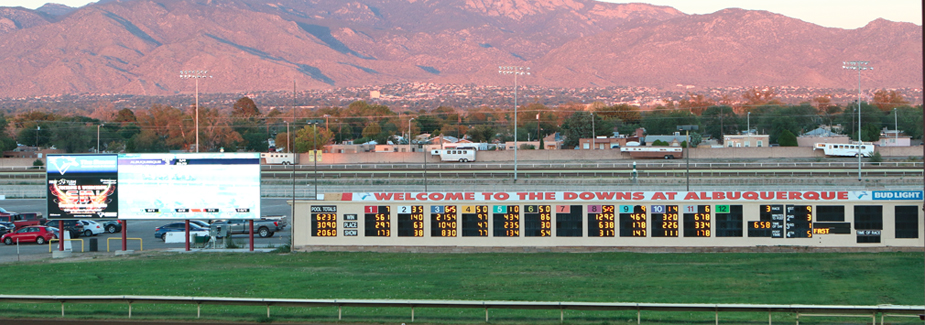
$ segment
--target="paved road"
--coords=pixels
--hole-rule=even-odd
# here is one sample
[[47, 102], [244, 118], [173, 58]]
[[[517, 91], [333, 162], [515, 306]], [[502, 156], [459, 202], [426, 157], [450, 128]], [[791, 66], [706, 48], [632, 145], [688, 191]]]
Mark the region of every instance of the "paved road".
[[[185, 247], [184, 243], [166, 243], [154, 237], [154, 228], [172, 222], [167, 220], [146, 220], [142, 221], [128, 221], [127, 226], [127, 238], [142, 238], [141, 246], [137, 240], [129, 240], [127, 249], [136, 251], [142, 248], [146, 250], [178, 249]], [[0, 243], [0, 263], [15, 261], [21, 261], [32, 260], [50, 257], [49, 245], [37, 245], [33, 243], [26, 244], [6, 246]], [[44, 199], [9, 199], [0, 201], [0, 206], [10, 211], [25, 212], [41, 212], [47, 216], [47, 207]], [[261, 199], [261, 215], [280, 215], [288, 217], [290, 213], [290, 208], [285, 199]], [[88, 237], [80, 237], [88, 250], [89, 238], [97, 238], [99, 250], [105, 252], [107, 240], [112, 251], [121, 250], [121, 233], [110, 234], [105, 233], [96, 236]], [[273, 237], [261, 238], [255, 235], [255, 247], [276, 247], [290, 243], [290, 229], [286, 228], [282, 231], [276, 233]], [[243, 246], [248, 243], [248, 235], [234, 235], [233, 240]], [[74, 252], [80, 252], [79, 242], [74, 242]], [[57, 250], [57, 243], [51, 248]], [[109, 241], [108, 238], [116, 238]]]

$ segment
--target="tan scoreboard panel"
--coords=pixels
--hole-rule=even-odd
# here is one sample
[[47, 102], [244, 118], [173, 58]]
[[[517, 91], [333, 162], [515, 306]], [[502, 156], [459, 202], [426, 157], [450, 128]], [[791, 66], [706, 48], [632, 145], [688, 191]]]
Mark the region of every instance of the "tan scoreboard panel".
[[918, 247], [922, 245], [922, 191], [793, 191], [747, 192], [522, 192], [342, 193], [326, 194], [324, 201], [296, 201], [296, 217], [293, 223], [295, 245], [366, 246], [496, 246], [500, 247], [573, 246], [809, 246], [832, 247], [871, 246], [899, 246]]

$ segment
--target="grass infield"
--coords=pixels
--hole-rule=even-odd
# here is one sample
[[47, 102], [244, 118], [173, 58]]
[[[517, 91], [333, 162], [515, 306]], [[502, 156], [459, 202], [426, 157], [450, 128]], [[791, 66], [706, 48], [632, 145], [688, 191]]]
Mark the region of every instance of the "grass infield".
[[[419, 299], [678, 303], [865, 305], [923, 305], [923, 253], [761, 253], [651, 254], [633, 253], [433, 254], [316, 252], [283, 254], [188, 254], [156, 253], [121, 259], [70, 261], [48, 261], [3, 264], [2, 294], [69, 295], [144, 295], [320, 299]], [[203, 306], [203, 317], [220, 320], [337, 322], [337, 308], [273, 308], [272, 318], [267, 319], [264, 307]], [[417, 309], [415, 323], [484, 323], [483, 310], [457, 309]], [[344, 308], [346, 322], [409, 322], [410, 311], [402, 309]], [[559, 323], [559, 312], [539, 310], [491, 310], [492, 323]], [[196, 306], [134, 305], [132, 318], [195, 319]], [[600, 312], [566, 311], [566, 322], [597, 324], [635, 322], [636, 312]], [[125, 318], [127, 305], [67, 305], [69, 318]], [[0, 304], [0, 314], [10, 317], [53, 317], [60, 314], [59, 304], [32, 305]], [[645, 323], [713, 323], [713, 313], [666, 312], [643, 315]], [[727, 314], [720, 314], [723, 322], [767, 324], [767, 314]], [[781, 321], [792, 321], [793, 315], [781, 315]], [[812, 319], [801, 319], [801, 323], [814, 323]], [[900, 319], [896, 322], [921, 322]], [[862, 319], [844, 321], [863, 323]]]

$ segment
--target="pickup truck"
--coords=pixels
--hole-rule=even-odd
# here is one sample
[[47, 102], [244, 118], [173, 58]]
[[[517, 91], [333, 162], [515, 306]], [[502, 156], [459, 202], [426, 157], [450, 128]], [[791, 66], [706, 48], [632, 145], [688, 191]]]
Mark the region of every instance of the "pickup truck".
[[30, 213], [20, 213], [8, 211], [0, 207], [0, 222], [8, 222], [13, 223], [16, 229], [19, 229], [23, 227], [30, 226], [43, 225], [47, 220], [43, 217], [41, 213], [32, 212]]
[[[249, 227], [249, 219], [231, 219], [227, 220], [222, 220], [211, 223], [211, 229], [216, 230], [221, 227], [220, 233], [228, 232], [230, 234], [247, 234], [250, 232]], [[272, 237], [276, 231], [282, 230], [286, 225], [277, 220], [257, 219], [259, 220], [254, 220], [255, 233], [262, 237]]]

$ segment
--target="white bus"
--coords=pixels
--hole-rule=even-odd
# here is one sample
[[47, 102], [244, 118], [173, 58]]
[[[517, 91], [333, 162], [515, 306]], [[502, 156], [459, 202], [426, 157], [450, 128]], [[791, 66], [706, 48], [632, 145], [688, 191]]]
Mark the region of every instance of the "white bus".
[[[851, 144], [827, 143], [816, 143], [814, 146], [814, 150], [822, 150], [826, 156], [834, 156], [857, 157], [859, 152], [858, 144], [855, 143]], [[874, 145], [870, 143], [861, 143], [860, 148], [860, 154], [864, 157], [870, 157], [874, 151]]]
[[442, 150], [438, 149], [432, 150], [431, 154], [435, 156], [440, 156], [441, 161], [452, 161], [465, 162], [476, 161], [476, 150], [473, 148], [455, 148], [451, 149], [444, 149]]
[[298, 162], [298, 155], [293, 153], [281, 153], [272, 152], [268, 153], [261, 153], [261, 159], [263, 164], [270, 165], [278, 165], [280, 164], [285, 165], [289, 165], [294, 164]]

